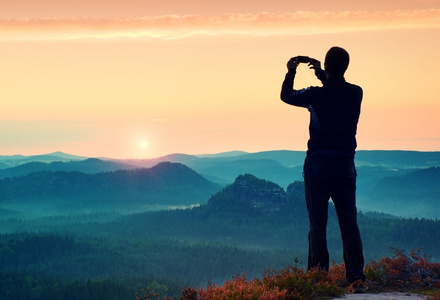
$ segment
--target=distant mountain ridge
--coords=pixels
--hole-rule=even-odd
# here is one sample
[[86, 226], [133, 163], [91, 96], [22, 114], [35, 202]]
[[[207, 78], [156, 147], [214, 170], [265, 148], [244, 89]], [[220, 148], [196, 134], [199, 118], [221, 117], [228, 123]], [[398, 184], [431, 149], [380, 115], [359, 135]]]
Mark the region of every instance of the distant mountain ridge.
[[[161, 162], [167, 161], [181, 163], [185, 164], [195, 169], [202, 169], [214, 166], [220, 163], [241, 161], [242, 160], [272, 160], [287, 168], [302, 166], [305, 156], [305, 151], [277, 150], [250, 153], [241, 151], [234, 151], [215, 154], [187, 155], [187, 154], [177, 153], [155, 158], [147, 159], [123, 159], [97, 158], [104, 161], [110, 161], [138, 167], [151, 167]], [[440, 166], [440, 151], [416, 151], [394, 150], [357, 150], [355, 159], [358, 166], [378, 166], [390, 168], [424, 168], [436, 166]], [[68, 162], [85, 160], [93, 157], [86, 157], [67, 154], [60, 151], [43, 155], [26, 156], [20, 155], [4, 156], [0, 156], [0, 164], [11, 167], [31, 162]], [[232, 183], [235, 177], [229, 181]]]
[[63, 162], [75, 160], [84, 160], [88, 158], [88, 157], [72, 155], [71, 154], [67, 154], [63, 152], [58, 151], [51, 153], [47, 154], [27, 156], [21, 155], [12, 155], [10, 156], [0, 155], [0, 168], [4, 168], [13, 167], [23, 164], [31, 162], [46, 162], [63, 161]]
[[[99, 157], [99, 159], [106, 161], [124, 161], [137, 166], [151, 166], [160, 162], [167, 161], [184, 163], [190, 161], [202, 160], [207, 161], [219, 159], [223, 161], [242, 159], [269, 159], [274, 160], [285, 166], [295, 166], [302, 165], [305, 155], [305, 151], [283, 150], [271, 150], [251, 153], [242, 151], [233, 151], [214, 154], [209, 154], [191, 155], [180, 153], [171, 154], [155, 158], [147, 159], [118, 159]], [[357, 150], [355, 159], [358, 164], [364, 164], [400, 168], [406, 168], [440, 166], [440, 151], [421, 151], [399, 150]], [[0, 163], [9, 163], [13, 162], [17, 165], [29, 162], [44, 162], [82, 160], [95, 157], [86, 157], [69, 154], [58, 151], [53, 153], [29, 156], [19, 155], [0, 155]]]
[[[293, 182], [303, 180], [302, 173], [302, 167], [305, 156], [305, 151], [276, 150], [251, 153], [236, 151], [205, 155], [190, 155], [178, 153], [152, 159], [126, 159], [122, 160], [97, 158], [81, 159], [81, 157], [56, 152], [51, 154], [26, 157], [22, 156], [0, 156], [0, 163], [3, 167], [0, 171], [0, 179], [24, 176], [34, 172], [47, 171], [75, 171], [87, 174], [120, 170], [133, 170], [137, 168], [150, 168], [162, 162], [180, 163], [185, 165], [212, 182], [225, 186], [231, 184], [239, 176], [245, 174], [251, 174], [259, 178], [273, 182], [285, 189]], [[420, 176], [429, 179], [422, 170], [440, 166], [440, 152], [402, 151], [361, 150], [356, 153], [356, 162], [358, 174], [357, 188], [358, 202], [359, 209], [363, 211], [373, 211], [403, 215], [409, 212], [411, 217], [423, 217], [436, 218], [440, 212], [437, 208], [439, 194], [435, 184], [424, 186], [422, 182], [415, 180], [410, 185], [404, 175], [421, 170], [414, 178]], [[412, 189], [398, 197], [400, 184]], [[410, 205], [398, 205], [400, 199], [410, 203], [418, 203], [412, 209]], [[396, 182], [393, 186], [387, 183], [389, 177]], [[11, 165], [11, 160], [15, 167], [10, 168], [4, 168]]]
[[9, 178], [0, 180], [0, 206], [10, 210], [19, 209], [23, 205], [34, 210], [51, 210], [63, 213], [79, 211], [102, 211], [109, 210], [134, 211], [143, 211], [147, 205], [168, 206], [189, 206], [206, 202], [212, 194], [218, 191], [222, 187], [207, 180], [183, 164], [164, 162], [148, 169], [142, 168], [131, 170], [121, 170], [91, 174], [79, 172], [51, 171], [34, 172], [24, 176]]
[[357, 165], [362, 165], [366, 164], [370, 165], [387, 167], [392, 168], [425, 168], [429, 167], [440, 166], [440, 151], [416, 151], [394, 150], [360, 150], [356, 152], [356, 159]]
[[9, 177], [13, 177], [24, 176], [33, 172], [50, 171], [56, 172], [57, 171], [69, 171], [67, 172], [75, 171], [89, 174], [120, 170], [129, 170], [139, 168], [136, 166], [123, 163], [103, 160], [95, 158], [89, 158], [84, 160], [72, 160], [64, 162], [62, 161], [53, 161], [49, 163], [36, 161], [30, 162], [6, 169], [0, 169], [0, 180]]

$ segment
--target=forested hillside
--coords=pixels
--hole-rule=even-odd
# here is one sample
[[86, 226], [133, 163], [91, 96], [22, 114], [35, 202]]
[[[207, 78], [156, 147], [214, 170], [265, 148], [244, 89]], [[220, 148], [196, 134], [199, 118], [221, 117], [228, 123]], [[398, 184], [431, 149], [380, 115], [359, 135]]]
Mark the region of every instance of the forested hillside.
[[[268, 210], [265, 205], [261, 205], [261, 198], [250, 197], [244, 202], [242, 195], [251, 194], [248, 187], [242, 188], [243, 176], [238, 177], [235, 183], [230, 186], [225, 187], [222, 191], [211, 197], [208, 204], [189, 210], [183, 210], [142, 214], [124, 217], [117, 221], [112, 231], [118, 232], [118, 228], [123, 229], [126, 234], [136, 237], [144, 237], [151, 236], [155, 237], [166, 236], [178, 239], [195, 239], [201, 241], [206, 240], [244, 246], [271, 248], [275, 247], [300, 251], [306, 250], [307, 243], [308, 219], [304, 199], [302, 182], [296, 182], [290, 185], [286, 192], [280, 193], [279, 187], [274, 188], [273, 183], [258, 179], [251, 175], [245, 175], [247, 183], [253, 183], [253, 189], [261, 195], [261, 188], [272, 192], [271, 196], [267, 196], [266, 201], [276, 209]], [[391, 217], [384, 215], [365, 214], [359, 213], [359, 224], [363, 238], [365, 242], [366, 255], [371, 258], [386, 255], [391, 247], [403, 248], [407, 249], [423, 247], [426, 252], [440, 259], [440, 221], [424, 219], [411, 219]], [[330, 250], [336, 252], [341, 251], [341, 243], [338, 224], [332, 204], [329, 211], [328, 242]], [[140, 232], [136, 230], [139, 226], [144, 229]]]
[[127, 212], [144, 211], [146, 206], [150, 205], [165, 206], [188, 206], [206, 202], [211, 195], [219, 190], [220, 186], [209, 181], [182, 164], [164, 162], [148, 169], [122, 170], [111, 172], [103, 172], [95, 174], [88, 174], [80, 172], [52, 171], [35, 172], [24, 176], [0, 179], [0, 206], [12, 210], [38, 212], [64, 215], [74, 213], [119, 210]]
[[440, 167], [431, 167], [429, 168], [419, 169], [385, 177], [370, 187], [369, 192], [369, 196], [362, 195], [364, 201], [368, 201], [370, 210], [374, 210], [398, 215], [415, 217], [420, 216], [435, 219], [440, 218]]

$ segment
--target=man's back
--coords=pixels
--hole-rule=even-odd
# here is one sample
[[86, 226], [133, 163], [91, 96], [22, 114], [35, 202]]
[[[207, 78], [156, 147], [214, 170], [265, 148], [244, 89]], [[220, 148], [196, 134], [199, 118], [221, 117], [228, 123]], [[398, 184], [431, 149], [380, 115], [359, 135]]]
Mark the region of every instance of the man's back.
[[312, 88], [304, 92], [311, 94], [308, 108], [311, 114], [310, 124], [309, 128], [310, 138], [308, 144], [308, 155], [314, 155], [337, 156], [353, 156], [357, 145], [356, 140], [357, 123], [359, 118], [362, 98], [362, 89], [355, 85], [350, 84], [341, 79], [339, 80], [329, 80], [320, 88]]
[[[357, 146], [355, 138], [363, 93], [360, 87], [346, 82], [344, 78], [330, 79], [326, 80], [323, 87], [312, 87], [300, 90], [293, 90], [289, 83], [294, 81], [292, 77], [291, 81], [285, 79], [286, 87], [283, 83], [283, 89], [281, 95], [281, 99], [285, 102], [292, 105], [308, 108], [310, 112], [310, 124], [309, 128], [310, 138], [308, 144], [308, 155], [354, 157], [356, 146]], [[295, 72], [289, 71], [286, 78], [295, 76]]]

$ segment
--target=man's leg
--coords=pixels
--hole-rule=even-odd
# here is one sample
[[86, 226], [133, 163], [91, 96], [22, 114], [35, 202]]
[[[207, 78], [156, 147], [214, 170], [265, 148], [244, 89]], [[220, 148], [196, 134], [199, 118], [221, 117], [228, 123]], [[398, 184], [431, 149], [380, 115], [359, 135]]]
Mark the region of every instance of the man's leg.
[[325, 270], [329, 270], [329, 255], [327, 247], [326, 232], [328, 209], [329, 194], [322, 181], [322, 176], [320, 176], [320, 170], [322, 166], [319, 160], [307, 158], [304, 167], [304, 172], [305, 194], [310, 226], [308, 237], [309, 244], [308, 263], [308, 269], [319, 266]]
[[348, 163], [346, 164], [341, 164], [341, 171], [346, 168], [345, 179], [340, 179], [337, 184], [332, 185], [334, 188], [332, 192], [332, 200], [334, 202], [342, 237], [344, 259], [346, 267], [346, 274], [348, 282], [352, 282], [358, 279], [365, 280], [365, 276], [363, 271], [364, 265], [363, 249], [361, 237], [357, 222], [356, 195], [356, 171], [353, 163]]

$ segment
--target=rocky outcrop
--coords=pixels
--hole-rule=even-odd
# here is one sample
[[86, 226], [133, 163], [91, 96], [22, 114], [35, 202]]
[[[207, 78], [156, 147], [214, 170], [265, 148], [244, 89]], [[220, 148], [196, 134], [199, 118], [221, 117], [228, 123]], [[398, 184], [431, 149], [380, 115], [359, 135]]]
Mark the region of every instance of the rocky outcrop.
[[212, 197], [209, 202], [210, 205], [218, 209], [227, 206], [227, 208], [236, 207], [254, 209], [264, 213], [275, 213], [281, 210], [288, 200], [285, 191], [278, 185], [269, 181], [263, 180], [249, 174], [245, 174], [237, 177], [234, 183], [226, 187], [220, 192]]

